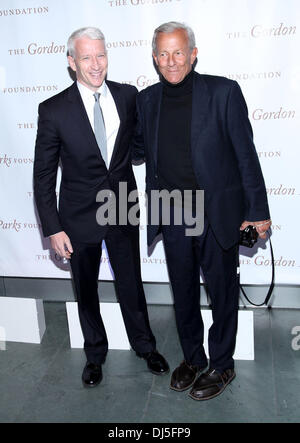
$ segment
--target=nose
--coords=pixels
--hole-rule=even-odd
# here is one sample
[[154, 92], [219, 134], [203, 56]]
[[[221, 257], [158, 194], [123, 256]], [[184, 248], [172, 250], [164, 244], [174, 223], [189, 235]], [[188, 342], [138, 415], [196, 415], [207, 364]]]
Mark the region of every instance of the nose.
[[173, 66], [175, 63], [173, 56], [173, 54], [169, 54], [168, 60], [168, 64], [169, 66]]
[[92, 68], [96, 70], [98, 70], [100, 66], [100, 59], [99, 61], [98, 57], [93, 57], [92, 60]]

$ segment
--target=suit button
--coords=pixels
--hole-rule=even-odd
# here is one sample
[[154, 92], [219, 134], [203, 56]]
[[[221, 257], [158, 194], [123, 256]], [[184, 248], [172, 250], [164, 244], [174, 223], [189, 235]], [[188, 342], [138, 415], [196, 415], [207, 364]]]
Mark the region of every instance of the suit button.
[[155, 173], [155, 178], [158, 179], [158, 175], [156, 174]]

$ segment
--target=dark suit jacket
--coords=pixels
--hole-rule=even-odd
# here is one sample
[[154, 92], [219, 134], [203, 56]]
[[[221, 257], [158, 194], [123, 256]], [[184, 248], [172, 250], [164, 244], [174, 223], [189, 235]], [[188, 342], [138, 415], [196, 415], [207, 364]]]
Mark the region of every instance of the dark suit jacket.
[[[239, 238], [239, 227], [244, 220], [255, 221], [269, 219], [269, 213], [265, 186], [258, 158], [253, 141], [252, 129], [248, 117], [247, 107], [239, 86], [236, 82], [220, 77], [199, 74], [194, 72], [191, 135], [191, 149], [192, 163], [196, 179], [200, 189], [204, 189], [205, 199], [205, 208], [209, 221], [217, 239], [223, 248], [227, 249], [237, 243]], [[146, 191], [148, 195], [148, 206], [151, 202], [150, 191], [158, 189], [157, 161], [158, 139], [158, 132], [163, 84], [158, 83], [140, 92], [137, 98], [137, 107], [138, 123], [134, 139], [133, 156], [136, 161], [145, 158], [146, 164]], [[148, 245], [152, 243], [159, 228], [148, 224]]]
[[[108, 170], [103, 160], [78, 89], [76, 82], [70, 87], [40, 104], [39, 109], [39, 118], [35, 152], [34, 171], [34, 189], [36, 202], [42, 225], [44, 235], [48, 236], [63, 230], [74, 240], [85, 243], [97, 242], [103, 237], [107, 227], [99, 226], [96, 220], [96, 213], [100, 204], [95, 202], [98, 191], [105, 189], [111, 189], [118, 197], [119, 181], [127, 181], [128, 193], [136, 188], [136, 184], [132, 169], [129, 145], [135, 121], [135, 104], [137, 91], [135, 87], [107, 81], [107, 85], [114, 99], [120, 119], [120, 124], [110, 165]], [[62, 177], [59, 198], [59, 210], [57, 210], [57, 201], [55, 193], [57, 170], [60, 159], [62, 167]]]

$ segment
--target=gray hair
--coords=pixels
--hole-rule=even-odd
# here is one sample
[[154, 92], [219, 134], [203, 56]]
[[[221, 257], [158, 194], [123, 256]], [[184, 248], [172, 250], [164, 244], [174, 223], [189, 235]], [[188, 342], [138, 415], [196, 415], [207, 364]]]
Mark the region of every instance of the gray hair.
[[77, 30], [73, 32], [69, 38], [67, 43], [67, 47], [68, 55], [69, 55], [74, 58], [75, 52], [75, 41], [80, 38], [85, 37], [89, 38], [93, 40], [100, 40], [104, 41], [104, 46], [105, 44], [105, 39], [104, 35], [100, 30], [100, 29], [93, 27], [85, 27]]
[[194, 32], [193, 31], [190, 27], [183, 23], [173, 21], [162, 24], [162, 25], [155, 29], [152, 42], [152, 49], [154, 54], [157, 54], [157, 38], [159, 33], [171, 33], [177, 30], [182, 29], [186, 31], [188, 38], [190, 52], [194, 49], [196, 45]]

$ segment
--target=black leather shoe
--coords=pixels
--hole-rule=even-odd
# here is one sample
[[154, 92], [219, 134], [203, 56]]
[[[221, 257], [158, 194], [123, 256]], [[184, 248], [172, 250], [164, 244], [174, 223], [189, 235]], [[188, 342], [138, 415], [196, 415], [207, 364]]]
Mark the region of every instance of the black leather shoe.
[[96, 387], [101, 381], [102, 379], [102, 369], [101, 365], [96, 365], [92, 363], [87, 362], [82, 374], [82, 381], [84, 386], [88, 388]]
[[222, 372], [213, 369], [209, 369], [209, 370], [201, 375], [196, 381], [189, 395], [189, 396], [195, 400], [207, 400], [215, 397], [222, 393], [228, 384], [234, 379], [236, 374], [233, 369], [228, 369]]
[[191, 387], [195, 381], [199, 372], [203, 371], [207, 367], [202, 367], [188, 364], [185, 360], [173, 371], [171, 378], [170, 388], [177, 391], [183, 391]]
[[148, 353], [136, 353], [138, 357], [140, 357], [146, 360], [148, 367], [150, 371], [151, 372], [156, 375], [163, 375], [168, 373], [169, 371], [169, 366], [167, 362], [164, 357], [155, 350]]

